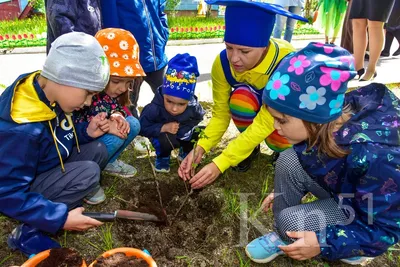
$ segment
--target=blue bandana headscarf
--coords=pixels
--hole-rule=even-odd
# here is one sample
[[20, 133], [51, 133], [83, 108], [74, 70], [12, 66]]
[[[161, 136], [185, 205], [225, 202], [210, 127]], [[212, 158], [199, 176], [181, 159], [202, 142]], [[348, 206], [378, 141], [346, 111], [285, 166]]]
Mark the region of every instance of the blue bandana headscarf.
[[317, 123], [326, 123], [334, 120], [341, 115], [344, 101], [344, 95], [347, 89], [347, 84], [356, 74], [354, 66], [354, 58], [348, 51], [340, 47], [331, 45], [325, 45], [321, 43], [311, 43], [304, 48], [285, 57], [274, 71], [263, 92], [263, 103], [280, 112], [307, 121]]

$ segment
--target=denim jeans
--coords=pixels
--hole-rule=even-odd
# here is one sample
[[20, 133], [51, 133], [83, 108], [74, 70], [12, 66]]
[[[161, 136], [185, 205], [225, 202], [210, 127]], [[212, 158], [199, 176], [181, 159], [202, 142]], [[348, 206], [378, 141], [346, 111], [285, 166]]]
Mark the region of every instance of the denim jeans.
[[[282, 32], [284, 28], [285, 23], [286, 23], [286, 27], [284, 36], [284, 40], [291, 42], [292, 37], [295, 25], [297, 20], [296, 19], [288, 18], [284, 16], [278, 15], [276, 15], [276, 22], [275, 27], [273, 33], [273, 37], [276, 38], [280, 39], [281, 37]], [[288, 7], [283, 7], [287, 10], [292, 13], [300, 15], [301, 11], [301, 7], [299, 6], [290, 6]]]
[[138, 134], [140, 130], [140, 124], [138, 120], [132, 116], [129, 116], [125, 119], [129, 122], [130, 126], [130, 131], [126, 139], [123, 139], [117, 136], [110, 134], [106, 134], [99, 138], [99, 141], [103, 142], [106, 146], [108, 153], [108, 163], [111, 163], [115, 161], [123, 151], [133, 140]]

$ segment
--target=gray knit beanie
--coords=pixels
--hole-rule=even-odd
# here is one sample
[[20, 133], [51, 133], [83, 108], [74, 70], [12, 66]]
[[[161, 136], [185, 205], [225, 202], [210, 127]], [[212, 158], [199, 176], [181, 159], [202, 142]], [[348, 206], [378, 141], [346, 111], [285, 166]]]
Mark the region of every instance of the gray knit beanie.
[[71, 32], [60, 36], [53, 42], [47, 58], [44, 65], [41, 75], [46, 78], [61, 85], [71, 86], [91, 91], [102, 91], [108, 83], [110, 72], [109, 63], [103, 50], [99, 43], [93, 36], [80, 32]]

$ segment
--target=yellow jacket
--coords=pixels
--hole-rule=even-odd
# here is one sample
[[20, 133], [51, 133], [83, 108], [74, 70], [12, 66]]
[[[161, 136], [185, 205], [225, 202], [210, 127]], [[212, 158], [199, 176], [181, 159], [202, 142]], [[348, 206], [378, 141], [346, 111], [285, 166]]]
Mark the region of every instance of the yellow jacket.
[[[229, 125], [231, 117], [229, 106], [229, 100], [232, 89], [225, 77], [219, 54], [213, 64], [211, 73], [212, 79], [213, 99], [214, 103], [211, 120], [205, 130], [205, 133], [208, 139], [200, 139], [198, 143], [207, 153], [213, 147], [218, 144]], [[250, 155], [254, 148], [258, 145], [268, 136], [274, 131], [273, 124], [273, 119], [264, 106], [262, 107], [251, 125], [226, 147], [220, 155], [213, 160], [222, 173], [231, 166], [235, 166]], [[236, 81], [250, 85], [256, 88], [261, 88], [265, 87], [273, 70], [283, 57], [295, 50], [291, 44], [285, 41], [277, 39], [271, 39], [268, 52], [264, 59], [259, 65], [252, 69], [241, 73], [236, 73], [231, 66], [231, 72]]]

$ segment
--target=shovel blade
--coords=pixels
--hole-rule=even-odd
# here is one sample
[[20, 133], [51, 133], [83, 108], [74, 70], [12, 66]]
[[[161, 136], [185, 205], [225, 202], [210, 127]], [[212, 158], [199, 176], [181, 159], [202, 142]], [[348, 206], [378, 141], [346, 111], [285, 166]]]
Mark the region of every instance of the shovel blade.
[[159, 222], [161, 221], [158, 217], [152, 214], [137, 212], [125, 210], [117, 210], [116, 215], [117, 218], [132, 220], [152, 221]]

